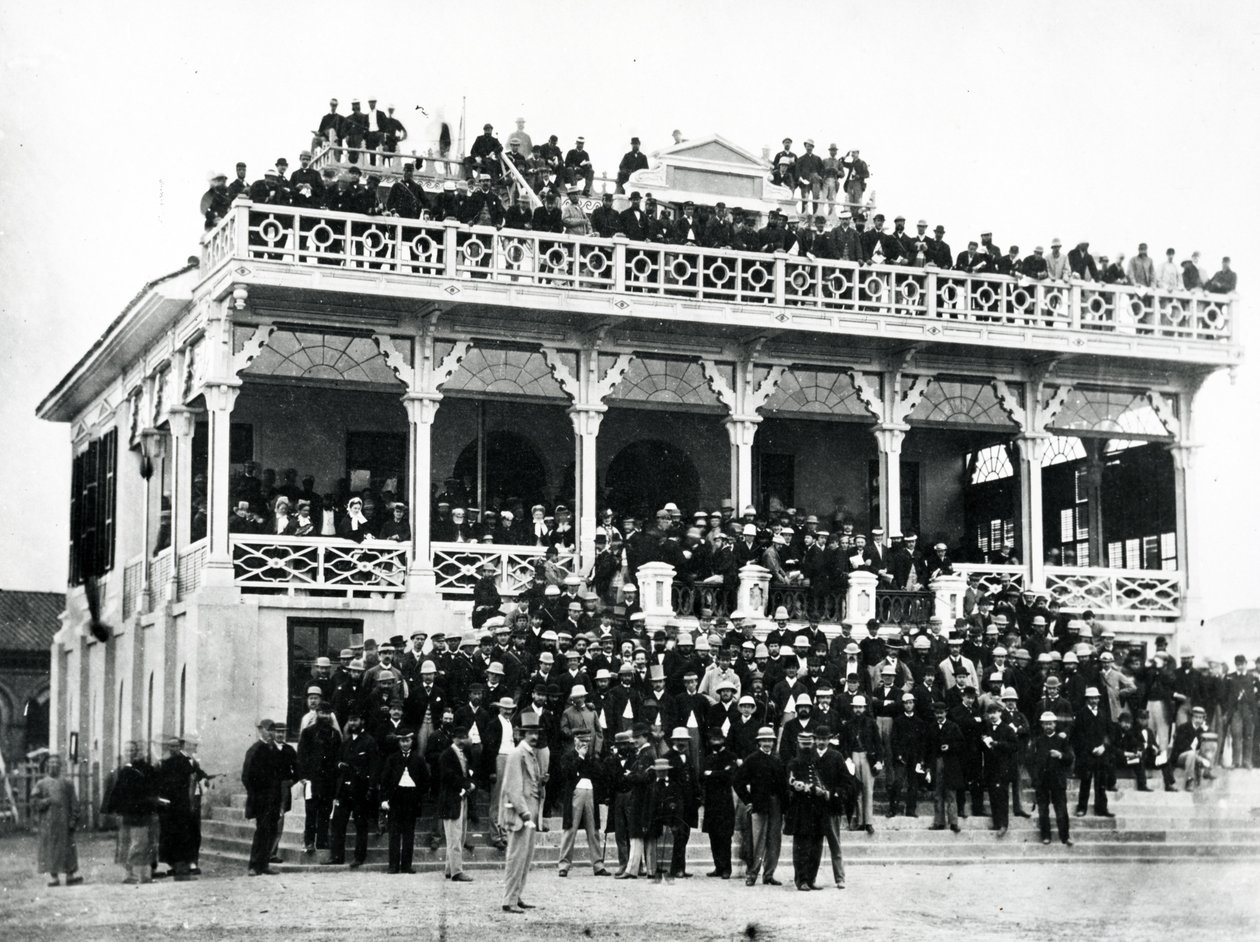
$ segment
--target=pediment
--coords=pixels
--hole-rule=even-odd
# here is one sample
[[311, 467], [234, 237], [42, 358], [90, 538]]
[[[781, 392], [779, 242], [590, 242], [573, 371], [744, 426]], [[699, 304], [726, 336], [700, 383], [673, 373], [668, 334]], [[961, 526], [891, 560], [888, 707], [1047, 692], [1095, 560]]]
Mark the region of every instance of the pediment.
[[669, 164], [695, 160], [749, 170], [763, 171], [768, 167], [760, 158], [718, 135], [711, 135], [704, 138], [689, 140], [665, 149], [658, 154], [663, 163]]

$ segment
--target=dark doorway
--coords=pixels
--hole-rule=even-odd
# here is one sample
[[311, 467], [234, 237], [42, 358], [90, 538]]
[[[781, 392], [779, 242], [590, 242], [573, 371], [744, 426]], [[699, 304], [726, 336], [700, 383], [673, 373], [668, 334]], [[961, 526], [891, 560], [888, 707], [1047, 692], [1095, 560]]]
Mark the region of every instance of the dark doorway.
[[795, 454], [769, 454], [761, 453], [759, 464], [759, 490], [760, 498], [759, 507], [764, 511], [769, 511], [773, 506], [782, 509], [795, 506]]
[[657, 440], [642, 440], [626, 446], [612, 459], [605, 477], [608, 505], [624, 513], [633, 513], [641, 517], [649, 517], [671, 500], [686, 512], [697, 507], [699, 488], [699, 473], [687, 452], [673, 443]]
[[315, 661], [318, 657], [328, 657], [336, 666], [339, 652], [361, 642], [363, 638], [363, 622], [357, 620], [309, 619], [290, 619], [288, 625], [288, 706], [286, 722], [286, 738], [297, 740], [298, 726], [306, 710], [305, 698]]
[[[533, 443], [527, 438], [512, 431], [498, 430], [485, 435], [485, 501], [489, 507], [504, 506], [510, 498], [518, 498], [527, 506], [544, 502], [547, 480], [546, 468]], [[461, 452], [450, 475], [469, 484], [469, 501], [477, 501], [478, 459], [478, 442], [475, 438]]]
[[407, 438], [404, 434], [377, 432], [348, 432], [347, 437], [347, 476], [351, 490], [356, 492], [368, 489], [378, 493], [389, 490], [398, 495], [406, 495]]

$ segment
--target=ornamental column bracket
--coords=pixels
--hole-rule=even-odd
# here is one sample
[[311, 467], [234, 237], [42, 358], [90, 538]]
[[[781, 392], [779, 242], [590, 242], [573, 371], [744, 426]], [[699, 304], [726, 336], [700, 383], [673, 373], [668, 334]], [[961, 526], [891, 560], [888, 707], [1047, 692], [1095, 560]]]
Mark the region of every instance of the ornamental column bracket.
[[407, 362], [403, 351], [398, 348], [395, 344], [394, 338], [386, 334], [375, 333], [371, 337], [386, 364], [400, 381], [409, 390], [415, 387], [415, 368]]
[[[266, 346], [275, 330], [275, 326], [271, 324], [259, 324], [240, 350], [232, 354], [229, 367], [231, 375], [235, 377], [249, 367]], [[229, 343], [231, 334], [229, 330]]]
[[[621, 353], [605, 373], [600, 377], [598, 357], [599, 345], [598, 340], [577, 350], [578, 360], [577, 375], [570, 371], [563, 361], [557, 348], [545, 345], [540, 348], [540, 352], [557, 383], [569, 398], [572, 404], [571, 413], [582, 412], [600, 415], [607, 410], [606, 400], [625, 376], [633, 360], [633, 353]], [[597, 422], [590, 434], [598, 430]]]

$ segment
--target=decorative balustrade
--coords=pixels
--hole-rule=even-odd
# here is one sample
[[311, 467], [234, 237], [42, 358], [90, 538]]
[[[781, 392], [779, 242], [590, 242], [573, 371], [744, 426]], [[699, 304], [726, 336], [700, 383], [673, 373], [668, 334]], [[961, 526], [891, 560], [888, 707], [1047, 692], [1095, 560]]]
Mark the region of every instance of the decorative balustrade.
[[[493, 544], [442, 542], [431, 543], [432, 563], [436, 577], [436, 586], [439, 593], [454, 597], [471, 596], [477, 580], [483, 575], [483, 567], [488, 562], [495, 564], [498, 590], [504, 597], [514, 597], [532, 584], [537, 564], [544, 560], [544, 549], [536, 546], [518, 546]], [[556, 562], [566, 573], [571, 573], [575, 565], [573, 552], [562, 550]]]
[[721, 585], [693, 584], [675, 580], [672, 585], [671, 594], [673, 610], [676, 615], [686, 617], [699, 617], [706, 609], [713, 617], [727, 617], [733, 609], [733, 600], [734, 592]]
[[178, 598], [183, 599], [195, 594], [200, 587], [204, 568], [208, 554], [208, 542], [205, 538], [190, 545], [180, 552], [177, 566], [178, 586]]
[[903, 624], [918, 625], [926, 624], [935, 613], [936, 605], [936, 593], [932, 591], [907, 591], [878, 589], [876, 595], [876, 618], [883, 624], [899, 625]]
[[141, 604], [142, 576], [143, 560], [137, 558], [126, 565], [123, 572], [123, 587], [121, 603], [122, 616], [125, 621], [138, 611]]
[[232, 535], [231, 540], [235, 585], [246, 590], [281, 590], [289, 594], [305, 590], [326, 591], [351, 596], [368, 593], [397, 593], [405, 590], [409, 551], [407, 544], [390, 541], [367, 541], [356, 543], [347, 540], [312, 537]]
[[1078, 612], [1089, 609], [1101, 616], [1138, 616], [1176, 618], [1181, 616], [1181, 574], [1175, 571], [1112, 569], [1085, 567], [1046, 567], [1046, 587], [1066, 611]]
[[404, 163], [413, 163], [418, 176], [440, 179], [464, 180], [464, 169], [462, 157], [454, 156], [445, 157], [425, 154], [387, 152], [368, 148], [355, 148], [325, 144], [314, 151], [311, 164], [313, 169], [321, 170], [328, 166], [340, 168], [356, 165], [366, 174], [371, 173], [378, 174], [385, 178], [401, 176]]
[[175, 572], [175, 562], [172, 550], [169, 546], [154, 555], [150, 564], [149, 593], [151, 604], [156, 604], [166, 599], [167, 588], [172, 579]]
[[785, 608], [791, 621], [796, 622], [813, 621], [829, 624], [836, 624], [844, 620], [846, 613], [846, 594], [838, 592], [815, 593], [809, 586], [793, 586], [771, 583], [764, 612], [765, 618], [772, 618], [779, 607]]
[[1040, 282], [997, 275], [973, 275], [940, 269], [877, 265], [726, 250], [483, 227], [289, 207], [256, 206], [238, 198], [227, 218], [204, 239], [203, 267], [208, 271], [232, 257], [446, 278], [548, 286], [581, 291], [639, 293], [701, 301], [767, 305], [838, 314], [896, 317], [1227, 342], [1232, 338], [1232, 296], [1076, 282]]
[[1002, 589], [1005, 584], [1014, 585], [1022, 590], [1027, 581], [1027, 569], [1021, 565], [971, 564], [955, 563], [953, 566], [954, 572], [970, 581], [975, 576], [974, 588], [982, 595], [990, 595]]

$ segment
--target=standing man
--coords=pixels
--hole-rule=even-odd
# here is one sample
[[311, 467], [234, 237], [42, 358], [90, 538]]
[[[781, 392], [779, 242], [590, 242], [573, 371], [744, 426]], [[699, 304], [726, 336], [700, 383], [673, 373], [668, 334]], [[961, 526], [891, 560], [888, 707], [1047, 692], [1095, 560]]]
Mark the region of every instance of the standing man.
[[298, 774], [304, 783], [305, 808], [304, 847], [307, 854], [328, 848], [329, 821], [336, 792], [341, 736], [334, 725], [336, 721], [328, 701], [320, 701], [316, 708], [316, 721], [302, 730], [297, 751]]
[[1009, 824], [1009, 784], [1017, 741], [1013, 729], [1002, 720], [1003, 708], [999, 703], [991, 703], [986, 710], [986, 726], [981, 737], [984, 750], [984, 764], [983, 775], [989, 798], [992, 822], [991, 829], [996, 830], [998, 838], [1006, 836]]
[[1114, 813], [1108, 811], [1106, 788], [1110, 763], [1110, 722], [1105, 712], [1100, 709], [1101, 696], [1098, 688], [1090, 686], [1085, 692], [1085, 708], [1075, 718], [1073, 733], [1076, 739], [1076, 752], [1079, 759], [1077, 770], [1080, 784], [1076, 813], [1077, 818], [1084, 816], [1088, 807], [1091, 783], [1093, 787], [1095, 815], [1103, 817], [1115, 817]]
[[631, 138], [630, 145], [631, 149], [621, 158], [618, 169], [615, 192], [621, 194], [625, 192], [624, 187], [633, 172], [648, 169], [647, 157], [640, 150], [640, 139], [636, 136]]
[[442, 820], [447, 849], [445, 877], [455, 882], [473, 882], [463, 870], [463, 854], [466, 832], [468, 799], [475, 787], [469, 755], [470, 731], [465, 725], [452, 729], [452, 743], [439, 755], [438, 766], [439, 781], [438, 804], [438, 815]]
[[249, 876], [275, 873], [268, 866], [281, 812], [281, 793], [282, 755], [275, 745], [275, 722], [269, 719], [263, 719], [257, 724], [258, 739], [246, 752], [241, 779], [247, 795], [245, 817], [255, 819], [255, 831], [251, 846], [248, 869]]
[[168, 862], [176, 882], [194, 879], [189, 870], [196, 859], [200, 824], [194, 798], [199, 783], [208, 777], [195, 760], [184, 751], [184, 741], [181, 736], [168, 739], [169, 754], [160, 765], [158, 772], [159, 794], [167, 803], [162, 807], [159, 847], [159, 859]]
[[845, 877], [840, 834], [843, 829], [843, 811], [856, 793], [857, 781], [849, 770], [841, 751], [831, 748], [831, 738], [836, 732], [828, 724], [820, 723], [815, 729], [815, 767], [819, 781], [826, 793], [826, 828], [824, 833], [831, 861], [833, 877], [837, 889], [845, 889]]
[[814, 746], [814, 733], [804, 730], [798, 737], [799, 753], [789, 762], [787, 770], [790, 801], [786, 815], [786, 833], [792, 834], [794, 883], [798, 892], [821, 888], [816, 885], [817, 874], [821, 861], [822, 844], [827, 831], [828, 806], [831, 796], [819, 777]]
[[356, 831], [356, 843], [352, 869], [362, 866], [366, 858], [369, 828], [374, 816], [376, 783], [379, 767], [379, 751], [373, 737], [363, 730], [363, 720], [353, 715], [347, 723], [338, 763], [338, 779], [333, 812], [330, 857], [326, 864], [335, 865], [345, 864], [345, 846], [348, 823], [353, 815]]
[[533, 711], [520, 714], [521, 741], [508, 758], [501, 795], [499, 817], [508, 834], [505, 874], [505, 889], [502, 907], [503, 912], [518, 914], [534, 907], [521, 899], [532, 858], [538, 818], [541, 813], [542, 773], [536, 750], [540, 732], [539, 718]]
[[706, 876], [729, 880], [732, 872], [731, 847], [735, 824], [735, 814], [732, 786], [740, 761], [726, 746], [726, 737], [720, 729], [709, 730], [710, 750], [704, 761], [704, 769], [701, 775], [704, 812], [703, 831], [708, 834], [715, 869]]
[[594, 876], [612, 876], [605, 867], [599, 839], [599, 800], [602, 796], [602, 779], [598, 749], [592, 747], [592, 733], [583, 728], [575, 733], [570, 744], [561, 756], [558, 764], [563, 815], [564, 834], [561, 843], [558, 876], [567, 877], [571, 865], [573, 849], [578, 831], [584, 829]]
[[746, 758], [736, 775], [734, 787], [737, 797], [750, 808], [751, 816], [752, 846], [751, 861], [747, 869], [746, 886], [754, 886], [760, 873], [764, 885], [782, 885], [774, 876], [781, 846], [782, 830], [782, 808], [788, 797], [786, 770], [782, 761], [774, 753], [775, 732], [770, 726], [759, 728], [756, 735], [758, 751]]
[[963, 733], [956, 723], [948, 718], [948, 705], [941, 700], [932, 704], [935, 721], [928, 742], [928, 757], [931, 763], [932, 781], [934, 792], [934, 819], [931, 830], [944, 830], [947, 825], [956, 834], [959, 830], [956, 795], [966, 787], [966, 780], [963, 764], [965, 749]]
[[1223, 728], [1231, 744], [1232, 768], [1252, 768], [1252, 757], [1257, 699], [1257, 677], [1247, 670], [1247, 659], [1240, 654], [1235, 656], [1235, 670], [1226, 676], [1224, 684], [1225, 717]]
[[416, 818], [420, 810], [422, 796], [428, 785], [428, 771], [424, 760], [414, 748], [414, 734], [410, 729], [404, 728], [395, 733], [398, 750], [390, 754], [383, 767], [380, 786], [384, 800], [382, 806], [389, 814], [388, 872], [392, 874], [400, 873], [414, 873], [412, 866]]
[[[311, 151], [318, 151], [322, 145], [326, 144], [336, 147], [340, 144], [344, 134], [345, 118], [337, 113], [338, 101], [335, 97], [329, 101], [329, 112], [322, 116], [320, 122], [311, 142]], [[338, 163], [342, 157], [339, 150], [333, 154]]]
[[1050, 830], [1049, 815], [1051, 804], [1054, 809], [1060, 842], [1071, 847], [1066, 792], [1068, 772], [1074, 760], [1074, 754], [1066, 733], [1058, 731], [1058, 717], [1053, 711], [1045, 711], [1039, 717], [1040, 733], [1034, 737], [1029, 754], [1029, 763], [1032, 781], [1035, 789], [1042, 845], [1050, 845]]
[[852, 149], [842, 160], [842, 165], [847, 169], [848, 174], [844, 187], [847, 205], [855, 211], [861, 208], [861, 202], [866, 186], [866, 182], [870, 175], [870, 170], [865, 161], [860, 158], [858, 149]]

